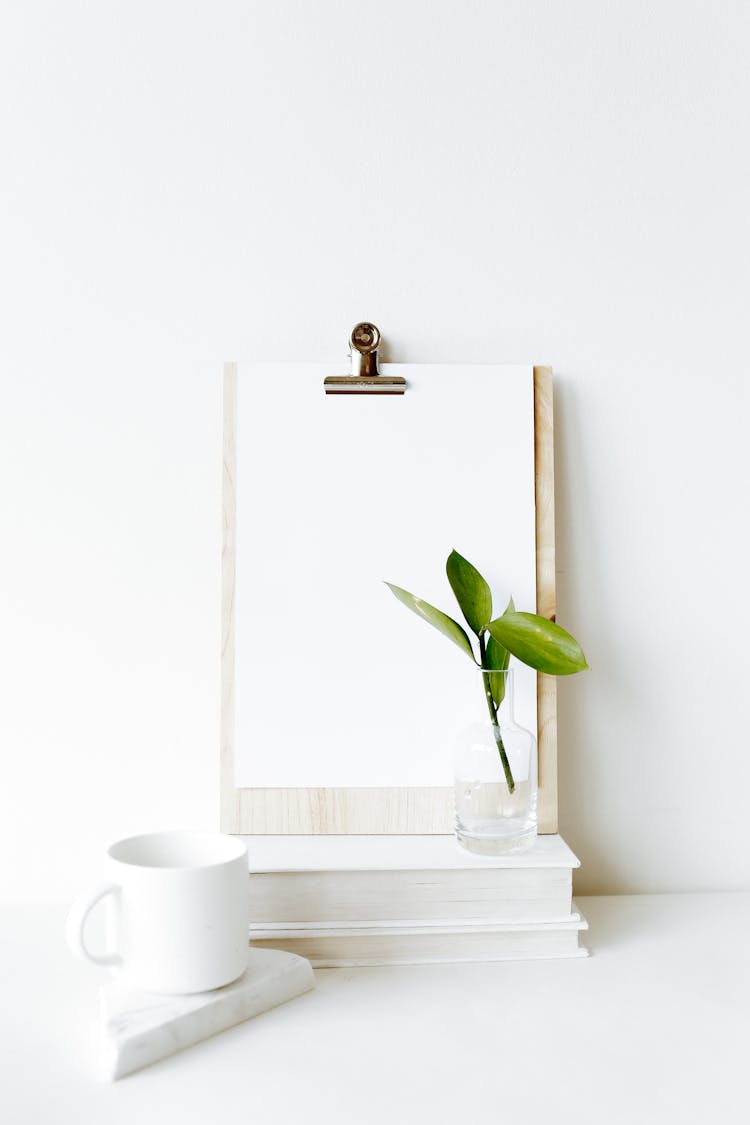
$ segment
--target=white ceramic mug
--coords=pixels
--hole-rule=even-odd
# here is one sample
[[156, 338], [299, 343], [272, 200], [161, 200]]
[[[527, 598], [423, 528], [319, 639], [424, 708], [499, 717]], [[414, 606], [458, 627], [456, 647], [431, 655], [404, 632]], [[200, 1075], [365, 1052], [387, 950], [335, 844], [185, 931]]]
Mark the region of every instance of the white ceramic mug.
[[[67, 935], [72, 952], [95, 964], [111, 966], [129, 982], [147, 991], [170, 994], [200, 992], [218, 988], [238, 978], [246, 969], [248, 949], [248, 868], [246, 848], [240, 840], [220, 833], [171, 831], [131, 837], [114, 843], [107, 851], [105, 880], [75, 901], [68, 916]], [[92, 954], [85, 944], [84, 929], [87, 916], [96, 903], [108, 896], [110, 932], [115, 951], [102, 955]]]

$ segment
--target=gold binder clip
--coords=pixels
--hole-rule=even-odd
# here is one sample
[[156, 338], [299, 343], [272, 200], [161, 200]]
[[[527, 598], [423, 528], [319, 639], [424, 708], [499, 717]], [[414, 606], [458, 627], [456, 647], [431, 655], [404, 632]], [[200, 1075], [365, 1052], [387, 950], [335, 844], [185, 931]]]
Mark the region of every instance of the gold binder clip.
[[381, 375], [378, 368], [378, 355], [377, 350], [381, 337], [380, 331], [374, 324], [367, 322], [360, 322], [353, 328], [350, 338], [350, 349], [352, 361], [352, 373], [346, 376], [329, 376], [324, 379], [325, 394], [403, 394], [406, 387], [406, 380], [401, 376]]

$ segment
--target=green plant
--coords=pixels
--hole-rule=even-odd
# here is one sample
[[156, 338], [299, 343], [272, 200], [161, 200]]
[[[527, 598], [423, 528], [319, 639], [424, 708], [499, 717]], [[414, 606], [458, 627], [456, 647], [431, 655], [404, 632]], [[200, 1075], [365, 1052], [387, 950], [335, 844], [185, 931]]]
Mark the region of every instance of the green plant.
[[398, 600], [454, 642], [481, 669], [485, 697], [508, 788], [512, 794], [515, 785], [498, 723], [498, 710], [504, 696], [505, 675], [511, 655], [538, 671], [553, 675], [568, 675], [588, 668], [584, 653], [576, 640], [556, 623], [540, 615], [516, 611], [512, 597], [502, 616], [492, 619], [492, 596], [488, 583], [471, 563], [453, 549], [446, 563], [447, 578], [468, 626], [477, 637], [479, 661], [467, 633], [457, 621], [400, 587], [386, 583]]

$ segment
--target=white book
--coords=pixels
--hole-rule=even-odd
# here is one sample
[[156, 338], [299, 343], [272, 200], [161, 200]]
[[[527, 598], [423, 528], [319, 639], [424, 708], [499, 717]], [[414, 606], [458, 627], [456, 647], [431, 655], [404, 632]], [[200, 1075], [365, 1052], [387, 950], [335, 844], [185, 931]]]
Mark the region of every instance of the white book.
[[253, 947], [283, 949], [306, 957], [315, 968], [449, 962], [475, 962], [587, 956], [587, 950], [579, 944], [579, 933], [588, 928], [587, 922], [576, 908], [564, 921], [517, 923], [457, 923], [448, 921], [387, 923], [379, 922], [317, 926], [307, 923], [287, 926], [251, 925], [250, 934]]
[[453, 837], [247, 837], [250, 865], [250, 916], [253, 924], [332, 923], [413, 920], [517, 922], [564, 920], [571, 915], [572, 871], [580, 862], [558, 835], [539, 837], [533, 849], [517, 855], [497, 857], [476, 856], [460, 848]]

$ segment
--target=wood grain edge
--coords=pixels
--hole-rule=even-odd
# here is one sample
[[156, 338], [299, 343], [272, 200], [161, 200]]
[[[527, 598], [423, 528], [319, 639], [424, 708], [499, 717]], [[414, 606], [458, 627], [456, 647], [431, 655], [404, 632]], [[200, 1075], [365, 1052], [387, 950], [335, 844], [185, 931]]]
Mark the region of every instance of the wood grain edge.
[[[537, 613], [554, 620], [556, 612], [555, 556], [553, 384], [552, 367], [534, 366], [536, 554]], [[557, 726], [556, 693], [556, 677], [539, 673], [537, 687], [537, 709], [539, 776], [539, 831], [544, 834], [558, 832]]]
[[255, 835], [293, 834], [370, 835], [448, 834], [453, 831], [453, 787], [371, 788], [256, 788], [239, 790], [239, 810], [240, 834]]
[[222, 509], [221, 598], [221, 703], [220, 726], [220, 825], [222, 832], [241, 833], [241, 796], [234, 783], [234, 713], [235, 615], [236, 529], [236, 421], [237, 363], [226, 362], [223, 371]]

